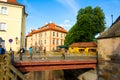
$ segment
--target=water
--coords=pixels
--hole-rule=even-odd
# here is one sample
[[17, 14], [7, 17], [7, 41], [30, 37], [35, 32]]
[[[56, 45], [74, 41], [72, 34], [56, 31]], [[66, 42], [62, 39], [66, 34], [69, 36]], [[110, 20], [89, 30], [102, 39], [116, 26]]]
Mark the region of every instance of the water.
[[42, 71], [34, 72], [30, 72], [25, 75], [28, 80], [82, 80], [80, 79], [84, 77], [85, 80], [97, 80], [97, 77], [96, 70], [86, 69], [78, 69], [76, 70], [63, 70], [65, 71], [61, 70], [56, 70]]
[[61, 70], [57, 70], [51, 71], [53, 70], [49, 71], [42, 71], [34, 72], [30, 72], [25, 75], [28, 80], [64, 80], [64, 72]]

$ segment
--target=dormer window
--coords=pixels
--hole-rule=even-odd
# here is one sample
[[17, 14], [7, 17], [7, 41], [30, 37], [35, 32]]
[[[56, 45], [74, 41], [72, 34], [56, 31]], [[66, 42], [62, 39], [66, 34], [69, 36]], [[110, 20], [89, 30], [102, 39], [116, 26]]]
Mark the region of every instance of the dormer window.
[[7, 0], [0, 0], [0, 1], [7, 2]]

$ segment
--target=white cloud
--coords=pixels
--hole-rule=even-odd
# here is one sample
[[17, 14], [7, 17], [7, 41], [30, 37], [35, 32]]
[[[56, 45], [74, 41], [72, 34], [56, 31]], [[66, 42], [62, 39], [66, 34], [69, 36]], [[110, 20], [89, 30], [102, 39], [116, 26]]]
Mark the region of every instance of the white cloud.
[[60, 26], [61, 26], [67, 30], [68, 32], [69, 30], [74, 24], [71, 23], [71, 21], [66, 19], [67, 20], [64, 20], [63, 24], [60, 24]]
[[74, 0], [56, 0], [67, 7], [73, 8], [71, 9], [76, 13], [78, 10], [78, 5], [76, 1]]

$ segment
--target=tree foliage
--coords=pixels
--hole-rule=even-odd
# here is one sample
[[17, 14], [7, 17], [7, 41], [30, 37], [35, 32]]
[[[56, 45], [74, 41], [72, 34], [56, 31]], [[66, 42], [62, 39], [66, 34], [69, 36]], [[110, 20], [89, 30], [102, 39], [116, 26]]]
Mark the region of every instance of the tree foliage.
[[75, 24], [75, 26], [74, 24], [72, 28], [71, 28], [66, 36], [65, 41], [65, 45], [70, 45], [71, 43], [78, 42], [86, 42], [93, 41], [95, 39], [95, 35], [103, 31], [104, 31], [105, 27], [105, 16], [101, 8], [99, 7], [91, 8], [93, 7], [89, 6], [85, 8], [82, 8], [78, 11], [77, 20]]

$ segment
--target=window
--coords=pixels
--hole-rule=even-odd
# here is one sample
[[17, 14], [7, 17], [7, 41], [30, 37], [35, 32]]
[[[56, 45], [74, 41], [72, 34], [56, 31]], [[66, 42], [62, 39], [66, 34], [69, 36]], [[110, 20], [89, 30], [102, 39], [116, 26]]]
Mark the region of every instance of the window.
[[55, 39], [53, 39], [53, 44], [55, 44]]
[[42, 38], [42, 34], [41, 32], [41, 36]]
[[61, 46], [62, 44], [62, 39], [61, 41]]
[[57, 35], [58, 38], [58, 32], [56, 33]]
[[53, 36], [55, 36], [55, 32], [53, 32]]
[[89, 49], [88, 52], [96, 52], [96, 49]]
[[1, 14], [7, 14], [7, 7], [1, 7]]
[[44, 44], [46, 44], [46, 40], [44, 40]]
[[86, 50], [82, 49], [79, 49], [79, 52], [84, 52]]
[[45, 31], [45, 33], [45, 38], [47, 35]]
[[41, 46], [42, 44], [42, 39], [41, 41]]
[[6, 30], [6, 23], [0, 23], [0, 30]]
[[59, 40], [57, 38], [56, 42], [57, 46], [59, 44]]
[[7, 2], [7, 0], [0, 0], [1, 1]]

